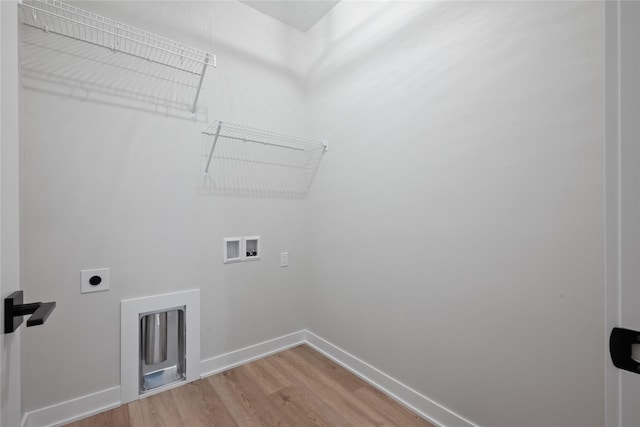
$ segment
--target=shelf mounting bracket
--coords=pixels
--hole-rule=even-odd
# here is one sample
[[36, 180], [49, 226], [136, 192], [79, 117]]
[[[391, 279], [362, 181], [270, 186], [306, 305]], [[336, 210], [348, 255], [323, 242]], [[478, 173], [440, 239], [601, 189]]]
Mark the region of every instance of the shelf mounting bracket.
[[200, 76], [199, 82], [194, 101], [191, 113], [191, 118], [196, 120], [197, 104], [200, 92], [206, 72], [210, 59], [210, 55], [208, 52], [205, 57], [201, 75]]
[[219, 122], [216, 131], [212, 145], [208, 158], [208, 159], [204, 174], [205, 176], [208, 175], [209, 168], [218, 138], [219, 138], [220, 132], [222, 126], [222, 122]]

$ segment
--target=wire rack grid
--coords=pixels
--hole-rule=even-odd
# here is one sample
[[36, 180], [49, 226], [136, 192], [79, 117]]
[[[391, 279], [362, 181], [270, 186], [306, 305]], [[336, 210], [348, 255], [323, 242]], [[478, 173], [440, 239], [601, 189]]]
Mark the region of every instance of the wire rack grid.
[[41, 29], [47, 32], [70, 38], [106, 48], [110, 50], [140, 58], [200, 77], [198, 89], [192, 107], [192, 113], [195, 113], [200, 88], [207, 68], [216, 66], [216, 56], [212, 54], [163, 37], [96, 14], [56, 0], [23, 0], [20, 5], [22, 23], [28, 26]]
[[223, 121], [217, 121], [202, 131], [213, 138], [207, 157], [204, 173], [212, 179], [217, 188], [231, 191], [264, 195], [275, 195], [301, 197], [307, 193], [327, 146], [325, 141], [276, 132]]

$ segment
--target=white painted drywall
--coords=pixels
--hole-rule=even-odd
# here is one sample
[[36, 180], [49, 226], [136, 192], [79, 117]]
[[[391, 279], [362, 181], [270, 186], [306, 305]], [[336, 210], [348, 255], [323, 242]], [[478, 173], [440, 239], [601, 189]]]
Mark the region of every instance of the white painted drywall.
[[304, 1], [296, 0], [272, 1], [247, 1], [241, 0], [239, 1], [247, 5], [287, 24], [303, 32], [307, 31], [327, 13], [339, 0]]
[[[105, 70], [123, 60], [115, 54], [104, 64], [59, 65], [55, 54], [31, 54], [39, 51], [29, 44], [24, 47], [24, 117], [22, 131], [22, 283], [28, 298], [57, 301], [58, 306], [45, 325], [23, 330], [23, 405], [26, 412], [120, 384], [120, 300], [196, 288], [201, 289], [201, 360], [303, 329], [305, 201], [259, 197], [224, 196], [208, 193], [202, 184], [203, 156], [212, 141], [199, 134], [208, 122], [219, 119], [299, 134], [304, 133], [303, 43], [303, 34], [246, 6], [236, 2], [86, 2], [81, 7], [218, 54], [219, 68], [208, 70], [199, 103], [202, 108], [196, 122], [189, 120], [187, 111], [169, 113], [123, 96], [106, 96], [96, 103], [91, 92], [50, 83], [46, 70], [114, 86]], [[263, 253], [261, 261], [222, 265], [223, 236], [260, 235]], [[110, 291], [80, 295], [80, 269], [110, 266]], [[279, 252], [290, 252], [290, 267], [279, 268]], [[55, 40], [55, 36], [40, 40], [31, 31], [28, 43]], [[51, 43], [46, 51], [70, 46], [67, 42]], [[132, 93], [140, 87], [129, 87], [123, 78], [121, 88]]]
[[[57, 300], [59, 305], [44, 327], [24, 329], [24, 408], [29, 411], [119, 384], [119, 300], [199, 286], [202, 291], [202, 359], [208, 358], [305, 327], [482, 426], [604, 425], [603, 297], [604, 9], [602, 3], [476, 2], [341, 2], [305, 36], [234, 2], [186, 3], [88, 2], [86, 8], [216, 52], [221, 66], [205, 79], [200, 121], [223, 119], [325, 138], [331, 142], [307, 201], [215, 196], [202, 191], [200, 171], [207, 142], [198, 135], [203, 125], [179, 119], [159, 108], [155, 113], [132, 101], [141, 110], [80, 99], [77, 89], [47, 94], [48, 83], [25, 77], [22, 172], [22, 275], [25, 291], [41, 300]], [[221, 265], [222, 237], [261, 234], [264, 254], [261, 262]], [[111, 291], [80, 296], [79, 269], [111, 266]], [[283, 249], [291, 252], [291, 267], [279, 269], [277, 255]], [[25, 59], [31, 66], [41, 65], [36, 55]]]
[[308, 329], [478, 424], [491, 427], [600, 426], [604, 424], [603, 284], [604, 280], [604, 4], [596, 2], [341, 2], [308, 33], [309, 134], [320, 134], [332, 143], [308, 198], [310, 226]]
[[[18, 57], [17, 1], [0, 1], [0, 296], [2, 300], [11, 293], [20, 288], [19, 195], [19, 129], [20, 93]], [[0, 361], [1, 365], [0, 384], [0, 426], [19, 426], [21, 417], [21, 386], [20, 379], [21, 331], [6, 335], [0, 330]], [[0, 309], [0, 319], [3, 315], [3, 303]]]

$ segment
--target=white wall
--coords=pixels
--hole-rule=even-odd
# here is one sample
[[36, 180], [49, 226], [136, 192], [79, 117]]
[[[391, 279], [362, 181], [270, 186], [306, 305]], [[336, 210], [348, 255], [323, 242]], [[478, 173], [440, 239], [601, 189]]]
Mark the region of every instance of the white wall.
[[[18, 170], [19, 144], [19, 126], [20, 94], [18, 56], [18, 35], [16, 13], [17, 1], [1, 1], [0, 6], [0, 188], [0, 296], [2, 300], [20, 287], [19, 243], [19, 174]], [[3, 329], [0, 333], [0, 361], [1, 365], [0, 384], [0, 426], [19, 426], [21, 415], [20, 351], [21, 341], [21, 330], [11, 334], [5, 334]], [[0, 304], [0, 318], [3, 318], [4, 304]]]
[[[74, 77], [134, 92], [126, 78], [114, 82], [108, 67], [123, 60], [115, 54], [104, 64], [79, 62], [68, 65], [56, 63], [57, 49], [67, 49], [71, 42], [56, 44], [54, 36], [29, 33], [24, 48], [24, 111], [22, 131], [22, 283], [28, 298], [59, 303], [45, 325], [23, 330], [23, 407], [29, 411], [120, 384], [120, 299], [194, 288], [201, 288], [202, 360], [303, 328], [305, 204], [303, 200], [215, 195], [203, 186], [203, 156], [211, 142], [199, 134], [209, 121], [221, 119], [288, 132], [303, 133], [304, 120], [303, 61], [297, 53], [302, 50], [303, 35], [237, 2], [156, 2], [151, 9], [148, 2], [88, 2], [82, 7], [218, 54], [219, 68], [208, 70], [200, 100], [201, 111], [196, 122], [189, 120], [189, 111], [171, 111], [136, 100], [81, 90], [71, 84]], [[222, 265], [222, 238], [243, 235], [261, 235], [263, 255], [261, 261]], [[111, 291], [80, 295], [80, 269], [111, 267]], [[290, 251], [290, 268], [279, 268], [279, 251]], [[67, 75], [68, 81], [56, 85], [47, 73]], [[48, 48], [34, 47], [34, 43], [53, 43]]]
[[600, 426], [604, 424], [603, 254], [604, 70], [604, 5], [596, 2], [341, 2], [308, 35], [309, 134], [320, 134], [332, 143], [307, 201], [310, 219], [309, 290], [309, 329], [474, 422], [486, 426]]
[[[604, 6], [593, 2], [384, 2], [341, 2], [306, 37], [236, 2], [160, 2], [150, 9], [145, 2], [86, 3], [84, 7], [218, 53], [220, 65], [205, 80], [198, 123], [185, 120], [175, 111], [71, 86], [74, 68], [45, 61], [32, 46], [26, 46], [22, 132], [22, 284], [29, 299], [58, 301], [58, 307], [45, 326], [23, 330], [23, 408], [28, 411], [119, 384], [119, 300], [198, 286], [202, 291], [202, 359], [306, 327], [474, 422], [485, 426], [604, 425], [603, 292]], [[201, 172], [207, 141], [198, 134], [206, 123], [218, 118], [328, 139], [330, 145], [307, 201], [215, 195], [203, 190]], [[264, 258], [261, 262], [222, 266], [222, 236], [262, 234]], [[112, 291], [80, 296], [79, 269], [111, 266]], [[83, 74], [113, 85], [105, 68], [95, 65]], [[68, 87], [37, 71], [52, 66], [69, 79]], [[290, 250], [291, 267], [279, 269], [277, 252]]]

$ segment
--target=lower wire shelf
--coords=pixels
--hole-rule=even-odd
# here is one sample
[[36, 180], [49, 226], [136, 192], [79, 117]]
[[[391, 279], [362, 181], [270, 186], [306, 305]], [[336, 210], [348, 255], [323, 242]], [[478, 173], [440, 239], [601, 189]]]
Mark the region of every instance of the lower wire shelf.
[[327, 146], [325, 141], [301, 137], [228, 122], [216, 121], [202, 132], [212, 137], [211, 147], [206, 156], [204, 173], [213, 189], [219, 192], [225, 192], [264, 196], [306, 197]]

